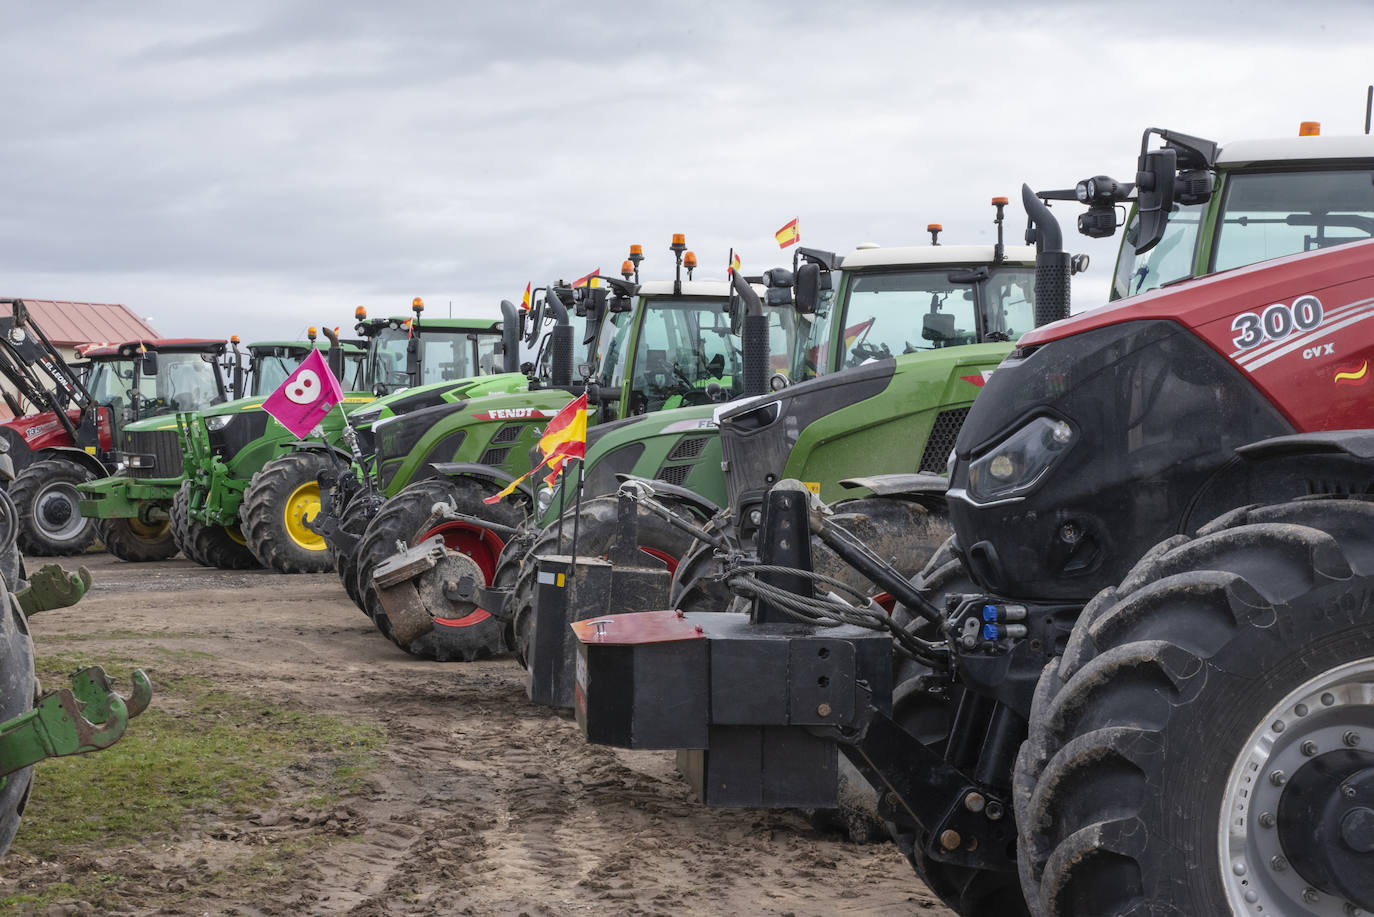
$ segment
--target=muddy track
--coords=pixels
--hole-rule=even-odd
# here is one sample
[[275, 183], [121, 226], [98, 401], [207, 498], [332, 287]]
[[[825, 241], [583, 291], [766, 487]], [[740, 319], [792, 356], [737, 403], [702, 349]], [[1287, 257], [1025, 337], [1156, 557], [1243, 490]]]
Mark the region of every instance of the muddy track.
[[[212, 657], [194, 657], [194, 670], [229, 690], [382, 725], [389, 736], [363, 790], [318, 812], [284, 788], [282, 800], [241, 820], [213, 820], [131, 850], [103, 852], [100, 867], [132, 877], [139, 905], [121, 913], [422, 915], [707, 914], [945, 914], [891, 846], [856, 847], [816, 833], [793, 813], [756, 810], [706, 810], [692, 801], [667, 752], [626, 752], [584, 744], [572, 719], [526, 702], [519, 667], [509, 659], [447, 665], [408, 658], [381, 636], [347, 599], [333, 574], [286, 576], [271, 573], [210, 571], [183, 560], [128, 566], [101, 555], [87, 558], [99, 585], [76, 608], [35, 618], [36, 648], [133, 657], [150, 647], [204, 651]], [[198, 893], [197, 875], [253, 849], [279, 850], [286, 866], [226, 895], [223, 888]], [[75, 853], [70, 863], [0, 865], [0, 894], [93, 868]], [[102, 636], [74, 642], [64, 638], [83, 633]]]

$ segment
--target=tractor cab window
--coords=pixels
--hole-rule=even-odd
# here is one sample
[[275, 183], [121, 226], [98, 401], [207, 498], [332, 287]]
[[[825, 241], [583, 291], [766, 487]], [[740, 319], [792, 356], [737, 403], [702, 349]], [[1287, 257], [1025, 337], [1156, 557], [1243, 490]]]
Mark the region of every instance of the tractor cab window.
[[344, 353], [344, 378], [340, 380], [342, 388], [346, 391], [365, 391], [371, 388], [367, 383], [366, 368], [367, 359], [365, 351], [351, 352]]
[[[420, 335], [421, 385], [443, 381], [448, 381], [476, 376], [478, 372], [473, 356], [473, 341], [467, 333], [440, 332], [429, 332], [422, 329]], [[404, 371], [404, 360], [401, 367]]]
[[160, 352], [158, 358], [158, 368], [155, 380], [140, 379], [140, 391], [146, 395], [148, 388], [152, 388], [157, 410], [145, 412], [140, 410], [140, 416], [177, 411], [203, 411], [220, 400], [220, 395], [215, 362], [206, 360], [201, 353], [176, 353]]
[[407, 370], [407, 347], [409, 339], [409, 332], [407, 328], [394, 328], [389, 326], [380, 330], [372, 342], [372, 353], [371, 357], [372, 371], [371, 375], [374, 382], [383, 384], [393, 391], [411, 385]]
[[1034, 327], [1034, 292], [1035, 268], [1003, 267], [992, 271], [988, 280], [983, 282], [981, 292], [984, 341], [1016, 341], [1020, 336]]
[[116, 416], [123, 417], [123, 410], [131, 405], [131, 400], [138, 398], [138, 392], [134, 388], [134, 364], [132, 360], [98, 360], [93, 363], [87, 383], [87, 387], [95, 403], [111, 407]]
[[[708, 391], [713, 382], [724, 389], [721, 401], [739, 393], [743, 385], [740, 340], [731, 330], [730, 316], [723, 310], [724, 300], [663, 298], [646, 300], [642, 311], [644, 315], [636, 346], [627, 414], [637, 414], [689, 405], [710, 403], [716, 400]], [[619, 364], [611, 381], [615, 387], [623, 387], [626, 366]]]
[[497, 334], [481, 334], [476, 336], [478, 367], [479, 373], [484, 375], [504, 373], [503, 356], [496, 352], [501, 343], [501, 336]]
[[1212, 270], [1219, 271], [1289, 255], [1366, 239], [1374, 235], [1374, 174], [1367, 170], [1231, 174], [1225, 184], [1212, 260]]
[[602, 326], [597, 345], [597, 358], [599, 362], [599, 377], [603, 382], [610, 381], [618, 388], [623, 380], [621, 365], [635, 314], [638, 310], [637, 306], [635, 311], [611, 313]]
[[857, 366], [872, 360], [945, 347], [976, 343], [978, 338], [976, 317], [977, 291], [972, 283], [953, 283], [948, 279], [949, 269], [855, 273], [847, 277], [841, 357], [841, 367]]
[[[837, 312], [836, 295], [840, 277], [835, 273], [832, 278], [832, 289], [822, 291], [815, 312], [809, 315], [795, 314], [796, 338], [806, 341], [805, 346], [796, 347], [791, 356], [790, 382], [799, 382], [814, 378], [828, 371], [830, 363], [831, 329]], [[778, 347], [771, 348], [776, 352]]]
[[1206, 204], [1181, 205], [1175, 204], [1161, 240], [1150, 250], [1138, 256], [1135, 252], [1135, 245], [1139, 237], [1139, 214], [1133, 210], [1125, 230], [1112, 286], [1111, 300], [1122, 299], [1155, 289], [1167, 283], [1191, 277], [1201, 222], [1206, 209]]
[[258, 355], [253, 374], [252, 397], [264, 397], [276, 391], [300, 363], [302, 357], [282, 353], [266, 352]]

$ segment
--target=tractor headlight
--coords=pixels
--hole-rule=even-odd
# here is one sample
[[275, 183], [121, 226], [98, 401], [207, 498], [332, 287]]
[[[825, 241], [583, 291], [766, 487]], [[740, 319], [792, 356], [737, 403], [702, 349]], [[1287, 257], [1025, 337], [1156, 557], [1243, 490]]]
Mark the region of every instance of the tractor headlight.
[[209, 416], [205, 420], [205, 426], [210, 431], [219, 431], [223, 429], [234, 419], [235, 415], [231, 414]]
[[970, 465], [967, 493], [977, 502], [991, 502], [1021, 496], [1033, 489], [1052, 467], [1069, 449], [1076, 439], [1076, 432], [1067, 422], [1047, 417], [1037, 417]]

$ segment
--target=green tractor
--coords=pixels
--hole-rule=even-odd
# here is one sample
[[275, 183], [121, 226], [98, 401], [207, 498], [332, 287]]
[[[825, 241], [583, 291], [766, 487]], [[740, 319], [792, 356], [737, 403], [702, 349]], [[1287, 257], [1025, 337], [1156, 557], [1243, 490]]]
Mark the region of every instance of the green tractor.
[[[863, 521], [863, 534], [882, 538], [892, 563], [914, 572], [949, 532], [942, 511], [943, 472], [952, 442], [976, 394], [1018, 336], [1033, 326], [1034, 249], [1001, 244], [1003, 198], [994, 199], [999, 242], [985, 246], [863, 247], [844, 257], [809, 249], [798, 250], [793, 270], [766, 273], [770, 293], [794, 284], [803, 333], [789, 365], [773, 365], [772, 395], [738, 404], [682, 409], [597, 427], [589, 435], [581, 511], [560, 519], [559, 506], [573, 499], [557, 492], [523, 541], [510, 541], [495, 578], [502, 618], [508, 623], [507, 643], [527, 662], [536, 593], [536, 556], [570, 552], [575, 536], [579, 556], [605, 557], [623, 526], [614, 494], [625, 479], [660, 512], [638, 514], [638, 551], [658, 559], [673, 576], [675, 608], [719, 601], [718, 555], [753, 547], [763, 495], [781, 476], [798, 477], [828, 500], [847, 498], [838, 510]], [[441, 636], [471, 614], [470, 602], [428, 603], [425, 616]], [[693, 539], [692, 529], [709, 522], [709, 538]], [[421, 598], [439, 595], [421, 585]]]
[[[161, 561], [175, 556], [179, 547], [173, 536], [170, 515], [171, 505], [185, 477], [176, 434], [176, 414], [147, 417], [143, 419], [126, 424], [115, 475], [79, 484], [81, 517], [92, 520], [108, 552], [126, 562]], [[238, 337], [231, 338], [232, 357], [225, 365], [234, 392], [248, 392], [249, 400], [260, 400], [281, 384], [297, 362], [316, 346], [313, 327], [306, 341], [259, 342], [248, 345], [246, 355], [239, 350]], [[115, 365], [108, 368], [97, 361], [90, 383], [99, 395], [120, 390], [127, 381]], [[353, 343], [342, 344], [341, 370], [353, 378], [360, 372], [367, 352]], [[182, 402], [177, 406], [188, 409], [213, 409], [210, 403]], [[214, 410], [243, 403], [242, 399], [215, 406]], [[104, 350], [86, 351], [97, 358]]]
[[[401, 488], [393, 479], [399, 463], [388, 464], [386, 476], [378, 476], [373, 448], [375, 427], [387, 425], [397, 415], [417, 415], [405, 424], [407, 429], [418, 430], [441, 415], [462, 410], [476, 398], [541, 390], [556, 382], [566, 388], [572, 378], [576, 333], [565, 299], [582, 322], [581, 340], [588, 361], [594, 361], [602, 346], [602, 333], [609, 307], [608, 288], [590, 285], [569, 286], [561, 282], [532, 290], [534, 306], [520, 310], [506, 299], [501, 302], [503, 339], [499, 352], [504, 355], [505, 373], [446, 383], [434, 383], [387, 396], [350, 412], [342, 435], [347, 450], [318, 444], [296, 444], [299, 450], [323, 451], [334, 459], [334, 466], [319, 473], [321, 508], [305, 525], [324, 539], [333, 555], [339, 578], [355, 602], [361, 601], [353, 587], [357, 542], [389, 493]], [[528, 351], [534, 359], [522, 363], [521, 351]], [[291, 461], [289, 455], [274, 461]]]
[[[526, 519], [545, 510], [533, 486], [521, 483], [509, 497], [494, 504], [484, 502], [514, 482], [531, 464], [528, 457], [542, 433], [538, 421], [555, 416], [568, 402], [569, 392], [547, 392], [485, 400], [437, 418], [401, 418], [379, 426], [375, 435], [379, 484], [392, 497], [367, 527], [358, 547], [353, 592], [380, 630], [412, 654], [440, 659], [473, 659], [506, 650], [502, 625], [477, 608], [449, 629], [410, 641], [392, 630], [373, 583], [373, 568], [395, 552], [398, 541], [413, 545], [439, 534], [452, 552], [467, 559], [480, 586], [490, 586], [506, 543], [519, 536]], [[778, 331], [781, 367], [794, 349], [795, 313], [788, 296], [785, 308], [759, 306], [746, 317], [732, 300], [728, 283], [680, 278], [686, 246], [679, 236], [673, 244], [678, 274], [675, 280], [637, 282], [630, 264], [625, 279], [606, 278], [612, 290], [597, 367], [583, 366], [592, 420], [599, 424], [696, 404], [706, 411], [741, 394], [763, 394], [771, 359], [766, 341], [770, 324]], [[434, 520], [431, 512], [440, 502], [450, 507]]]
[[[185, 475], [172, 501], [172, 528], [177, 545], [190, 559], [207, 566], [239, 570], [264, 565], [283, 573], [322, 572], [334, 564], [323, 538], [304, 524], [320, 510], [318, 474], [334, 463], [326, 451], [299, 448], [298, 439], [262, 410], [262, 397], [237, 400], [202, 413], [178, 414], [176, 435]], [[481, 319], [422, 319], [423, 301], [414, 301], [414, 318], [367, 319], [361, 311], [355, 329], [370, 342], [361, 371], [349, 382], [358, 388], [345, 394], [345, 410], [401, 388], [476, 376], [480, 367], [490, 365], [501, 341], [500, 323]], [[321, 427], [327, 443], [335, 447], [341, 442], [342, 412], [327, 417]], [[340, 375], [339, 359], [330, 369]]]

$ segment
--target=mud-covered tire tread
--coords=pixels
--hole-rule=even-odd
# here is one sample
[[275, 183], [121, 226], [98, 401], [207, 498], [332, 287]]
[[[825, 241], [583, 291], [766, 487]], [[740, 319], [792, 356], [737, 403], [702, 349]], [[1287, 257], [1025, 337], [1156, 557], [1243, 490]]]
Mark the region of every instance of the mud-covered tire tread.
[[[7, 582], [0, 590], [0, 722], [5, 722], [31, 710], [39, 687], [33, 664], [33, 646], [22, 614], [8, 592], [17, 588], [16, 584]], [[19, 827], [32, 786], [33, 768], [27, 767], [6, 776], [0, 791], [0, 856], [8, 848]]]
[[376, 566], [395, 553], [397, 542], [413, 545], [419, 541], [434, 504], [446, 501], [454, 503], [459, 511], [475, 517], [514, 527], [523, 521], [523, 505], [506, 500], [493, 504], [484, 504], [484, 499], [499, 491], [496, 484], [471, 478], [436, 477], [410, 484], [385, 503], [369, 523], [358, 548], [356, 575], [362, 608], [382, 634], [413, 656], [441, 661], [473, 661], [507, 651], [504, 625], [494, 617], [470, 627], [437, 629], [404, 645], [392, 639], [387, 618], [371, 585], [372, 572]]
[[[371, 520], [379, 510], [382, 504], [379, 500], [360, 497], [353, 498], [346, 507], [340, 520], [341, 528], [361, 538]], [[330, 549], [334, 559], [336, 572], [350, 599], [361, 608], [362, 600], [357, 574], [358, 545], [354, 543], [353, 550], [344, 550]]]
[[97, 536], [95, 520], [89, 518], [86, 525], [73, 537], [63, 542], [55, 542], [33, 529], [31, 519], [33, 502], [42, 488], [55, 480], [65, 481], [74, 485], [96, 480], [94, 473], [84, 466], [65, 459], [58, 458], [37, 460], [21, 470], [9, 485], [8, 492], [18, 512], [19, 526], [17, 538], [22, 553], [32, 556], [56, 557], [77, 555], [84, 552], [95, 543]]
[[184, 480], [173, 501], [170, 513], [174, 541], [181, 552], [188, 558], [203, 566], [229, 570], [257, 569], [260, 564], [247, 547], [234, 540], [222, 525], [205, 525], [191, 521], [188, 512], [190, 483]]
[[[551, 523], [538, 533], [523, 553], [514, 581], [515, 585], [507, 605], [511, 626], [512, 648], [522, 666], [526, 664], [525, 645], [534, 594], [535, 558], [541, 555], [568, 553], [572, 548], [573, 515], [576, 511], [570, 509], [564, 516], [562, 540], [558, 539], [558, 522]], [[580, 556], [604, 556], [610, 551], [612, 539], [618, 530], [618, 498], [612, 494], [584, 500], [578, 525], [577, 551]], [[638, 546], [665, 553], [680, 560], [695, 541], [693, 536], [654, 513], [643, 511], [637, 514]], [[679, 511], [684, 518], [690, 518], [686, 511]]]
[[[1374, 504], [1360, 499], [1323, 498], [1238, 508], [1203, 527], [1195, 537], [1176, 536], [1143, 557], [1117, 588], [1104, 590], [1083, 610], [1063, 655], [1046, 666], [1033, 697], [1030, 735], [1018, 754], [1013, 784], [1021, 882], [1036, 917], [1079, 917], [1083, 915], [1219, 913], [1227, 909], [1215, 860], [1216, 808], [1233, 751], [1223, 735], [1211, 733], [1207, 742], [1177, 731], [1209, 723], [1197, 704], [1228, 702], [1233, 719], [1248, 731], [1247, 716], [1235, 706], [1251, 704], [1256, 719], [1290, 686], [1265, 682], [1280, 662], [1310, 654], [1374, 654], [1368, 624], [1334, 607], [1333, 591], [1367, 588], [1374, 573]], [[1202, 838], [1185, 866], [1169, 861], [1193, 842], [1178, 824], [1163, 825], [1162, 782], [1178, 783], [1166, 810], [1201, 826]], [[1171, 769], [1190, 768], [1188, 781]], [[1326, 596], [1326, 606], [1302, 605]], [[1160, 842], [1166, 829], [1179, 832]]]
[[97, 528], [100, 538], [108, 553], [125, 562], [137, 563], [169, 560], [179, 552], [170, 524], [166, 526], [160, 538], [149, 540], [133, 530], [131, 519], [125, 518], [98, 519]]
[[240, 515], [243, 533], [249, 549], [262, 566], [285, 574], [330, 572], [334, 566], [334, 558], [329, 550], [309, 551], [297, 545], [286, 530], [283, 514], [283, 508], [291, 494], [303, 484], [315, 482], [320, 471], [332, 465], [330, 458], [314, 452], [294, 452], [280, 456], [268, 462], [253, 477], [245, 491]]

